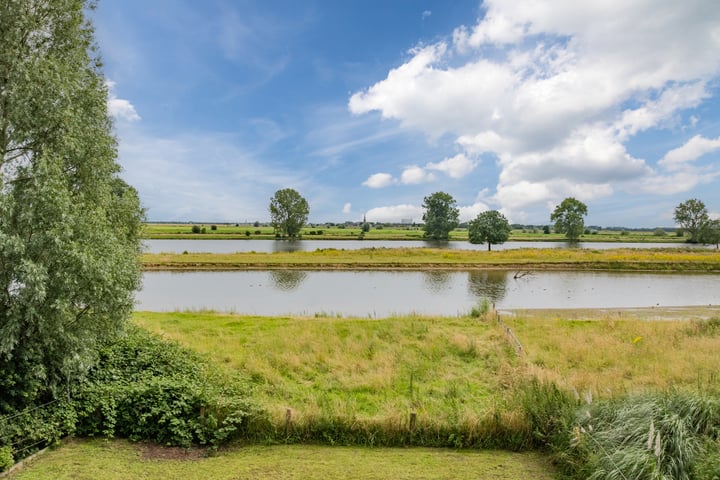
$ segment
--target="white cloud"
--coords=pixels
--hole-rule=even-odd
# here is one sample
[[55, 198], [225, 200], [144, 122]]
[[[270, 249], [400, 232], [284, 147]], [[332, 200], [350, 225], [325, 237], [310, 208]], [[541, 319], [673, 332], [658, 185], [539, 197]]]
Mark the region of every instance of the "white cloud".
[[459, 218], [461, 222], [466, 222], [474, 219], [481, 213], [490, 210], [489, 206], [483, 202], [479, 201], [472, 205], [459, 207]]
[[108, 112], [114, 118], [133, 122], [141, 119], [135, 108], [129, 100], [117, 98], [114, 92], [115, 82], [107, 79], [106, 84], [108, 91], [108, 98], [107, 102]]
[[413, 165], [405, 168], [402, 173], [400, 178], [400, 182], [407, 185], [418, 184], [429, 182], [435, 180], [435, 176], [424, 169], [418, 166]]
[[679, 169], [708, 153], [720, 149], [720, 137], [713, 139], [706, 138], [700, 135], [696, 135], [686, 143], [680, 147], [669, 151], [659, 162], [659, 164], [671, 171]]
[[[715, 172], [662, 176], [651, 166], [658, 158], [637, 158], [627, 152], [626, 143], [640, 132], [674, 126], [683, 111], [699, 106], [712, 95], [709, 86], [720, 73], [720, 10], [711, 1], [637, 0], [597, 2], [578, 2], [574, 0], [485, 0], [485, 14], [475, 25], [456, 28], [451, 42], [440, 42], [410, 51], [409, 61], [389, 71], [386, 78], [351, 96], [347, 107], [356, 115], [378, 110], [383, 118], [397, 120], [402, 127], [423, 131], [431, 140], [450, 134], [467, 154], [495, 153], [501, 170], [494, 198], [506, 212], [522, 215], [525, 208], [550, 204], [570, 194], [586, 200], [611, 195], [616, 185], [648, 192], [664, 190], [684, 191], [713, 177]], [[699, 137], [661, 159], [659, 167], [676, 168], [718, 148], [715, 140]], [[470, 171], [469, 159], [456, 156], [456, 165], [448, 161], [426, 164], [425, 171], [441, 171], [456, 179]]]
[[352, 208], [352, 204], [348, 202], [349, 203], [345, 203], [342, 210], [342, 213], [347, 214], [351, 213]]
[[427, 169], [432, 170], [442, 171], [452, 178], [458, 179], [462, 178], [474, 170], [478, 162], [469, 159], [465, 154], [461, 153], [453, 157], [447, 158], [440, 162], [436, 163], [428, 163], [426, 166]]
[[421, 222], [424, 211], [422, 207], [406, 204], [378, 207], [369, 210], [366, 214], [367, 221], [372, 222], [400, 222], [405, 220], [409, 220], [413, 222]]
[[431, 16], [432, 14], [433, 13], [429, 10], [424, 10], [421, 15], [421, 17], [423, 20]]
[[395, 181], [390, 173], [377, 173], [371, 175], [362, 185], [375, 189], [382, 188], [392, 185]]

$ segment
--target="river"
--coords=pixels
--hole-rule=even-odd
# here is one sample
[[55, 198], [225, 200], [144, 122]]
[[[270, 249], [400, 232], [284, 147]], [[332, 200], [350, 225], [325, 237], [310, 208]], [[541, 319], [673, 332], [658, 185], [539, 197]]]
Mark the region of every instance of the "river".
[[209, 309], [259, 315], [312, 315], [319, 314], [368, 317], [384, 317], [394, 314], [456, 315], [466, 313], [484, 299], [495, 303], [497, 308], [514, 309], [549, 308], [606, 308], [686, 306], [720, 304], [720, 274], [669, 274], [590, 272], [535, 272], [526, 274], [510, 271], [443, 271], [421, 272], [357, 271], [287, 271], [186, 272], [145, 272], [143, 289], [136, 296], [138, 310], [168, 311]]
[[[145, 251], [149, 253], [214, 253], [259, 252], [268, 253], [277, 252], [310, 251], [321, 249], [339, 249], [352, 250], [366, 248], [420, 248], [424, 247], [473, 250], [487, 250], [487, 244], [472, 244], [466, 241], [435, 242], [416, 240], [298, 240], [293, 241], [283, 240], [260, 240], [256, 239], [240, 240], [187, 240], [179, 239], [177, 240], [144, 240]], [[581, 242], [573, 245], [566, 242], [525, 242], [511, 241], [500, 245], [492, 245], [493, 250], [501, 250], [525, 248], [579, 248], [600, 249], [623, 248], [682, 248], [692, 246], [685, 243], [627, 243], [605, 242]], [[706, 246], [699, 245], [692, 248], [711, 248]]]

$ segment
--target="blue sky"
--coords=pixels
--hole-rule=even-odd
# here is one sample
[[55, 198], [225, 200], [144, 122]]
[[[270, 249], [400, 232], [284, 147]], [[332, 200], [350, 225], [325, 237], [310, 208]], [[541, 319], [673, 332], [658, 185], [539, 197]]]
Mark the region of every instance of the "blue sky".
[[671, 226], [674, 206], [690, 197], [703, 200], [712, 214], [720, 213], [720, 3], [714, 0], [677, 0], [580, 2], [573, 0], [452, 0], [276, 0], [254, 1], [224, 0], [102, 0], [92, 16], [110, 90], [109, 107], [114, 118], [123, 177], [137, 188], [151, 221], [255, 222], [269, 220], [268, 204], [276, 189], [295, 188], [310, 202], [310, 222], [375, 221], [421, 220], [423, 197], [442, 190], [456, 198], [464, 221], [487, 209], [500, 209], [513, 223], [548, 224], [550, 212], [564, 197], [573, 196], [588, 204], [587, 225], [640, 227]]

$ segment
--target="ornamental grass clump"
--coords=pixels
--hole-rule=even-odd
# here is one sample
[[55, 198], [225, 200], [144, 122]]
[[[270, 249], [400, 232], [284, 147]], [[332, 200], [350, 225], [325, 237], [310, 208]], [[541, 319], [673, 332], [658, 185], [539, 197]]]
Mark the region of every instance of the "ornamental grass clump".
[[661, 479], [688, 480], [699, 478], [694, 472], [710, 461], [706, 453], [707, 440], [717, 439], [720, 429], [720, 402], [717, 397], [707, 397], [699, 394], [674, 392], [646, 394], [603, 402], [583, 408], [568, 445], [561, 457], [567, 470], [572, 471], [573, 477], [593, 480], [606, 479]]

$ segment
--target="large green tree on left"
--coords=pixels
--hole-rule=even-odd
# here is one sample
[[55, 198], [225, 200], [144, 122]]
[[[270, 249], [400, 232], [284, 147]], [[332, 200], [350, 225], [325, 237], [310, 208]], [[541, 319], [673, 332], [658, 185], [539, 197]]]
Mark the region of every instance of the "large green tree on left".
[[1, 0], [0, 5], [0, 414], [57, 397], [93, 365], [96, 344], [121, 333], [134, 305], [134, 292], [140, 285], [139, 236], [143, 215], [136, 191], [119, 178], [119, 166], [116, 160], [116, 144], [107, 110], [107, 93], [95, 47], [93, 30], [84, 13], [95, 5], [82, 0]]

